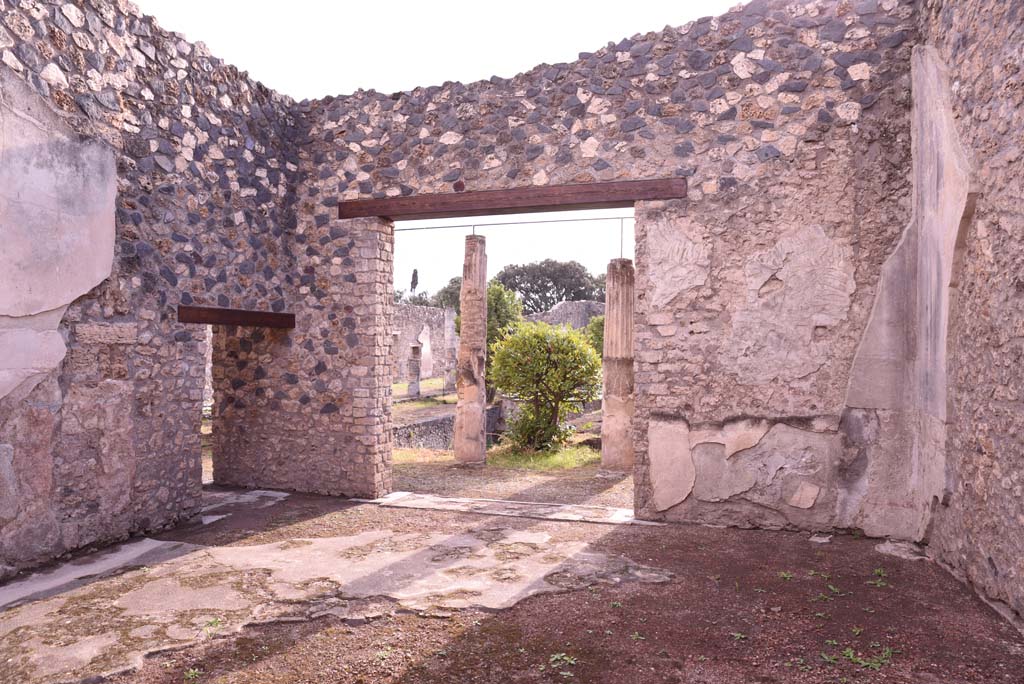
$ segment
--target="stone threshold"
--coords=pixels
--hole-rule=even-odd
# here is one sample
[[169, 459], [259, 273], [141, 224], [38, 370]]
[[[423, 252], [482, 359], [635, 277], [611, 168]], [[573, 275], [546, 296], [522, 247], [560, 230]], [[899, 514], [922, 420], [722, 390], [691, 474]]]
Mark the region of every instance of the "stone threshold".
[[408, 492], [394, 492], [378, 499], [351, 499], [354, 501], [388, 507], [464, 512], [485, 515], [528, 518], [545, 520], [607, 524], [648, 525], [661, 526], [665, 523], [635, 519], [632, 509], [613, 507], [475, 498], [458, 498]]

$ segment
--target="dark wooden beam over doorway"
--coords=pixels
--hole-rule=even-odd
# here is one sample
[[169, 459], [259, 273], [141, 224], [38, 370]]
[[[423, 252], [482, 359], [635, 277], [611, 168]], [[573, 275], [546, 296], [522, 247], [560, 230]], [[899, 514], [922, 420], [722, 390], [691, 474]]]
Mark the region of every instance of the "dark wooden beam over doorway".
[[391, 219], [414, 219], [443, 218], [586, 209], [631, 207], [638, 200], [661, 200], [685, 198], [687, 193], [686, 178], [661, 179], [528, 187], [497, 190], [426, 194], [382, 199], [353, 200], [338, 203], [339, 218], [384, 217]]
[[185, 323], [244, 326], [291, 329], [295, 329], [295, 315], [291, 313], [284, 313], [223, 308], [178, 305], [178, 322]]

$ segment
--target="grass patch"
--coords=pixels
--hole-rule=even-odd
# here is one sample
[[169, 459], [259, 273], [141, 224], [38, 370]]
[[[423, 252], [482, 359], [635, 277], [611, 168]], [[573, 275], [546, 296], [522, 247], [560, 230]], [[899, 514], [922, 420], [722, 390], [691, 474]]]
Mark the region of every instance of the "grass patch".
[[[420, 392], [424, 393], [444, 391], [444, 377], [437, 377], [435, 378], [429, 378], [421, 380], [420, 385]], [[409, 382], [403, 382], [401, 383], [393, 383], [392, 388], [393, 396], [404, 396], [408, 394]]]
[[457, 402], [457, 394], [451, 394], [406, 401], [395, 402], [392, 407], [393, 415], [399, 416], [425, 409], [449, 405], [455, 405]]
[[487, 454], [487, 465], [496, 467], [524, 469], [542, 471], [571, 469], [599, 464], [601, 459], [600, 452], [590, 447], [579, 445], [569, 445], [556, 450], [538, 452], [519, 449], [509, 445], [500, 445], [490, 449]]
[[[599, 451], [590, 447], [581, 445], [569, 445], [557, 450], [545, 452], [526, 451], [509, 445], [499, 445], [488, 449], [486, 467], [543, 471], [566, 470], [600, 464], [601, 456]], [[392, 452], [392, 462], [397, 465], [439, 463], [456, 464], [452, 450], [439, 450], [419, 448], [395, 448]]]
[[392, 460], [393, 464], [408, 464], [412, 463], [419, 464], [428, 463], [455, 462], [453, 452], [449, 450], [439, 450], [420, 448], [394, 448], [392, 451]]

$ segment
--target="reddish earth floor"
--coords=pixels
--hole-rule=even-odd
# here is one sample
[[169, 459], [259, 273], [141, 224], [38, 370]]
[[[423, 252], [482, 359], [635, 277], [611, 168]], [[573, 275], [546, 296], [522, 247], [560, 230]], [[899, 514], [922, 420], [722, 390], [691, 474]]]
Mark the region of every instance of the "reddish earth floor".
[[368, 618], [348, 622], [335, 618], [264, 626], [214, 638], [185, 650], [149, 657], [142, 670], [112, 680], [121, 684], [200, 682], [277, 684], [290, 683], [592, 682], [613, 684], [660, 682], [704, 684], [890, 682], [921, 684], [1024, 683], [1024, 638], [958, 582], [931, 562], [902, 560], [875, 552], [877, 541], [840, 535], [827, 544], [811, 543], [807, 534], [677, 526], [617, 526], [487, 517], [469, 514], [353, 506], [325, 497], [294, 496], [283, 502], [204, 527], [182, 529], [164, 536], [207, 545], [248, 545], [288, 539], [352, 534], [369, 529], [457, 533], [499, 524], [548, 533], [558, 540], [584, 540], [594, 549], [673, 573], [665, 584], [600, 584], [532, 597], [507, 610], [492, 613], [474, 609], [416, 614], [383, 599], [364, 611]]

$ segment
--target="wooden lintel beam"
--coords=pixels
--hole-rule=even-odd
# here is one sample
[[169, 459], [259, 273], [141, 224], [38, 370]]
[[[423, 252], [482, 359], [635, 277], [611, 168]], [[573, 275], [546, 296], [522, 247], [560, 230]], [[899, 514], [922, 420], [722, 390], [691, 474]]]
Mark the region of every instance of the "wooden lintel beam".
[[586, 209], [630, 207], [638, 200], [661, 200], [685, 198], [687, 193], [687, 183], [685, 178], [661, 179], [528, 187], [497, 190], [426, 194], [382, 199], [353, 200], [338, 203], [339, 218], [382, 217], [393, 219], [415, 219], [465, 217], [487, 215]]
[[295, 329], [295, 315], [291, 313], [284, 313], [223, 308], [178, 305], [178, 321], [182, 323], [189, 323], [223, 325]]

